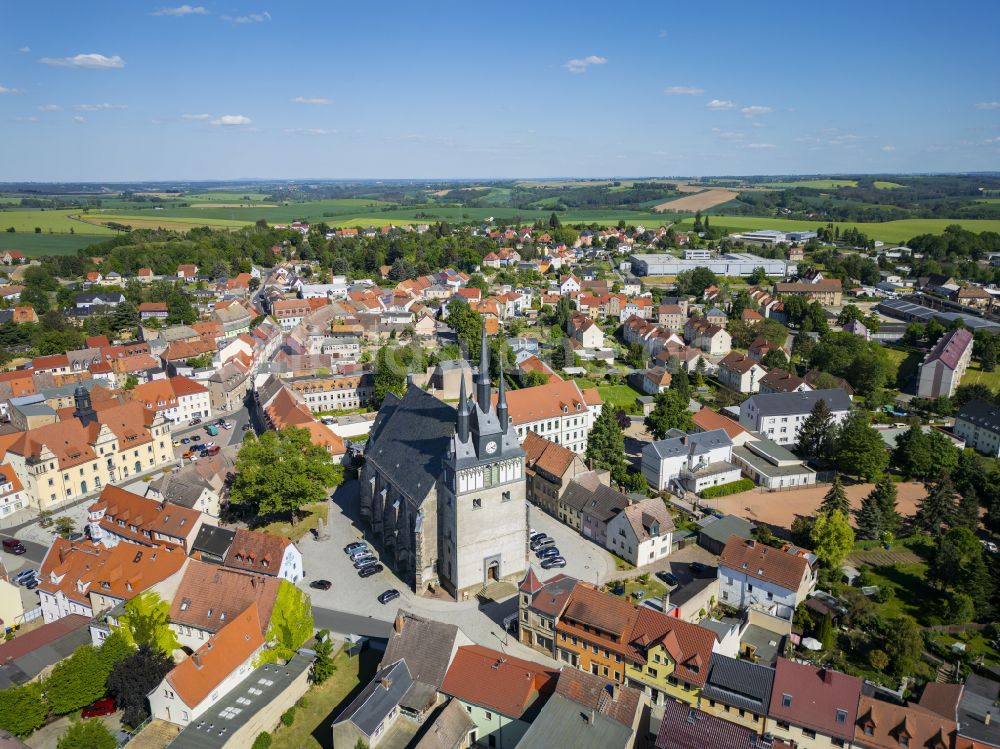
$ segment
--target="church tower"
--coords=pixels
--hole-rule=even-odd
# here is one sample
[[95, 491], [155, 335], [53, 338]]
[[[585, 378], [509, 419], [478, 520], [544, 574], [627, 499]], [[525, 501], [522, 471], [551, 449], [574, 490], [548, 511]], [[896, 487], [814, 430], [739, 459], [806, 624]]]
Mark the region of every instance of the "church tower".
[[524, 454], [509, 416], [501, 361], [496, 403], [490, 378], [490, 348], [483, 325], [479, 369], [475, 382], [475, 401], [468, 400], [463, 379], [456, 418], [456, 426], [445, 462], [445, 481], [440, 490], [440, 533], [439, 576], [446, 588], [460, 599], [473, 595], [492, 581], [521, 579], [527, 567], [527, 516]]

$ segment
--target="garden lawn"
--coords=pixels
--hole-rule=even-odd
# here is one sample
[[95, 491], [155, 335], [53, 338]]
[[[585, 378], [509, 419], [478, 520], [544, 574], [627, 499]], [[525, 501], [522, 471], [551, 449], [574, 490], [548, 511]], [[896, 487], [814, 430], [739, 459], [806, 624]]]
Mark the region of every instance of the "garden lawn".
[[277, 535], [297, 541], [316, 528], [320, 519], [326, 524], [328, 520], [329, 505], [325, 502], [304, 506], [301, 511], [303, 516], [294, 524], [289, 520], [282, 520], [274, 521], [256, 529], [268, 533]]
[[348, 657], [342, 649], [333, 660], [337, 668], [333, 675], [322, 685], [314, 685], [305, 695], [307, 706], [296, 710], [294, 723], [290, 726], [280, 725], [273, 733], [272, 749], [332, 749], [332, 721], [348, 703], [348, 698], [369, 679], [370, 674], [359, 674], [371, 651], [364, 652], [361, 657]]
[[616, 408], [620, 408], [627, 410], [635, 406], [635, 399], [643, 394], [626, 385], [600, 385], [597, 389], [604, 403], [607, 403]]
[[984, 372], [978, 360], [971, 363], [963, 377], [961, 383], [965, 385], [972, 384], [982, 384], [995, 391], [1000, 387], [1000, 370], [995, 370], [992, 372]]
[[[924, 560], [910, 563], [901, 563], [867, 568], [873, 584], [893, 591], [892, 599], [883, 604], [875, 604], [882, 617], [890, 617], [905, 614], [911, 616], [922, 626], [929, 626], [938, 623], [934, 618], [934, 604], [941, 595], [939, 591], [926, 582], [927, 564]], [[923, 557], [930, 553], [930, 541], [921, 537], [914, 537], [896, 541], [894, 548], [904, 547]], [[873, 544], [860, 542], [857, 548], [871, 548]]]

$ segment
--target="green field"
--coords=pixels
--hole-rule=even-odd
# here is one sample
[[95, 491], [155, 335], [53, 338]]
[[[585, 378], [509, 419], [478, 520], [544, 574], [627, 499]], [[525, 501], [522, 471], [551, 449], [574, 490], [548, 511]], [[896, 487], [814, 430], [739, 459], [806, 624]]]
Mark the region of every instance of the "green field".
[[830, 189], [842, 187], [858, 187], [857, 180], [835, 179], [815, 179], [814, 180], [782, 181], [761, 183], [761, 186], [771, 187], [792, 188], [800, 187], [818, 189]]
[[635, 405], [636, 398], [643, 394], [626, 385], [603, 385], [596, 387], [603, 401], [617, 408], [621, 408], [627, 410]]
[[1000, 387], [1000, 370], [995, 370], [992, 372], [983, 372], [978, 362], [972, 362], [961, 379], [961, 384], [982, 384], [995, 391]]
[[[940, 234], [948, 225], [959, 223], [963, 228], [977, 233], [985, 231], [1000, 231], [1000, 220], [986, 219], [905, 219], [879, 223], [838, 222], [833, 224], [843, 230], [852, 227], [877, 240], [888, 242], [904, 242], [915, 236], [926, 233]], [[816, 230], [829, 222], [734, 216], [712, 215], [711, 221], [712, 226], [725, 228], [731, 231], [740, 231], [762, 229], [773, 229], [786, 231], [801, 230]], [[679, 222], [677, 227], [690, 229], [693, 224], [693, 219], [689, 218]]]
[[108, 238], [108, 235], [76, 234], [13, 234], [5, 232], [0, 232], [0, 251], [12, 249], [21, 250], [26, 256], [31, 257], [50, 255], [75, 255], [77, 250]]
[[248, 198], [253, 201], [262, 201], [269, 196], [263, 193], [232, 191], [208, 191], [210, 192], [192, 193], [185, 194], [179, 198], [187, 202], [210, 202], [233, 203], [241, 202], [244, 198]]
[[887, 181], [879, 181], [877, 180], [873, 182], [873, 186], [877, 189], [898, 189], [903, 188], [906, 186], [899, 183]]
[[77, 220], [69, 218], [70, 214], [76, 215], [80, 213], [79, 209], [64, 209], [60, 210], [16, 210], [0, 211], [0, 232], [5, 232], [9, 227], [13, 226], [17, 233], [31, 233], [39, 226], [44, 233], [50, 230], [56, 233], [69, 233], [71, 228], [78, 233], [83, 233], [101, 235], [110, 235], [112, 231], [104, 227], [90, 226]]

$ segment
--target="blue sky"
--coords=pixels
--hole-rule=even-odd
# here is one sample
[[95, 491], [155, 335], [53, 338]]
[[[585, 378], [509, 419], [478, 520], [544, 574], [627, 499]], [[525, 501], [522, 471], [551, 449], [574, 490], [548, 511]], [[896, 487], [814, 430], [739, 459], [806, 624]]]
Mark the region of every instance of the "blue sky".
[[971, 171], [1000, 169], [1000, 57], [995, 53], [1000, 4], [992, 0], [939, 3], [887, 0], [828, 3], [723, 1], [709, 3], [653, 2], [391, 2], [190, 0], [190, 4], [103, 0], [96, 2], [6, 2], [0, 30], [0, 180], [95, 180], [285, 178], [449, 178]]

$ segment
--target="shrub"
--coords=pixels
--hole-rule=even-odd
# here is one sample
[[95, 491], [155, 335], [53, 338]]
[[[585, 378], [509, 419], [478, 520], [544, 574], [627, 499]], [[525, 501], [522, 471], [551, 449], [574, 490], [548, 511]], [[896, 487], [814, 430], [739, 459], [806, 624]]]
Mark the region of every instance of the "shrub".
[[701, 492], [702, 499], [708, 499], [727, 496], [753, 489], [755, 485], [751, 479], [744, 478], [735, 481], [720, 485], [707, 488]]
[[261, 732], [255, 739], [252, 745], [252, 749], [269, 749], [272, 743], [272, 735], [268, 732]]
[[286, 726], [290, 726], [294, 723], [295, 717], [296, 708], [294, 706], [285, 711], [281, 716], [281, 720], [282, 724]]

